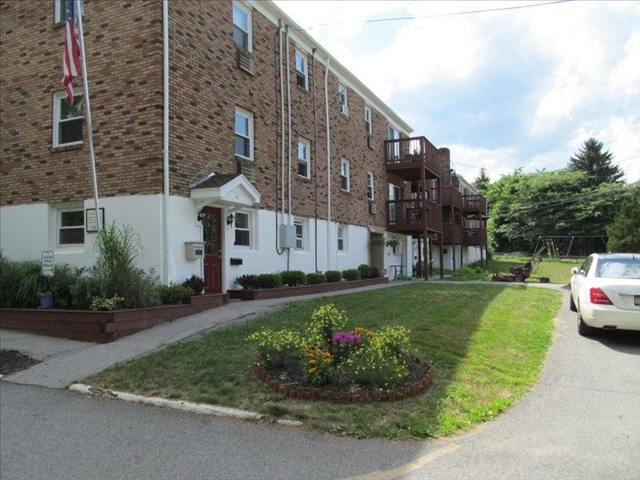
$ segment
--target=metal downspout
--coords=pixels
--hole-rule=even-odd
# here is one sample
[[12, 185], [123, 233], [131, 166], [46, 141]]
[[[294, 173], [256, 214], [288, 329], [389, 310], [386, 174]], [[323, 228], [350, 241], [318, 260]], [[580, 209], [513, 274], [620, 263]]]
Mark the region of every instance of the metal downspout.
[[162, 278], [165, 285], [169, 285], [169, 240], [168, 217], [169, 179], [169, 105], [170, 107], [169, 96], [169, 23], [168, 0], [163, 0], [163, 89], [164, 93], [163, 150], [163, 176], [164, 184], [163, 189], [162, 212], [162, 226], [163, 248], [162, 271]]
[[327, 56], [327, 61], [325, 75], [325, 104], [326, 126], [326, 139], [327, 161], [327, 247], [327, 270], [331, 269], [330, 259], [331, 245], [331, 227], [330, 229], [331, 221], [331, 172], [330, 131], [328, 85], [328, 79], [330, 64], [330, 56]]

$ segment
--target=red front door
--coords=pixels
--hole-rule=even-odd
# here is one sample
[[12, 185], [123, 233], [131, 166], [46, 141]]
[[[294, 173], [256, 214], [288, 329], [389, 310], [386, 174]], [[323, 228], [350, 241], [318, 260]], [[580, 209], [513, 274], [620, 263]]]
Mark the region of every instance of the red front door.
[[203, 238], [205, 250], [204, 267], [204, 277], [205, 285], [204, 292], [208, 294], [222, 293], [222, 275], [221, 250], [222, 246], [221, 237], [221, 210], [217, 208], [205, 207], [203, 210], [204, 215], [203, 224]]

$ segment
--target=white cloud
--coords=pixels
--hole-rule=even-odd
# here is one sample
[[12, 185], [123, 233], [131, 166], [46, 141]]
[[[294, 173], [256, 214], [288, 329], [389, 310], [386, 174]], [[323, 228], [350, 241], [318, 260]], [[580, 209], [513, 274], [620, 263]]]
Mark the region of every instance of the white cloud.
[[610, 85], [614, 92], [621, 93], [626, 96], [637, 96], [640, 92], [640, 33], [637, 32], [630, 38], [625, 47], [626, 56], [612, 71], [609, 80]]
[[472, 182], [479, 176], [481, 168], [485, 168], [488, 176], [494, 181], [498, 180], [502, 175], [507, 175], [511, 173], [518, 167], [519, 159], [514, 148], [508, 147], [493, 150], [480, 148], [473, 148], [463, 145], [448, 145], [451, 153], [451, 163], [456, 172], [464, 177], [467, 181]]

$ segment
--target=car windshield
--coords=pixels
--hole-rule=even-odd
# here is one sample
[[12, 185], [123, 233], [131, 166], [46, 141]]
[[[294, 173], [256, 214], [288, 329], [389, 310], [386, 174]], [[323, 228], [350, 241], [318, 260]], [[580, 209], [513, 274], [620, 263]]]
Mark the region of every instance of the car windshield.
[[596, 271], [596, 277], [606, 278], [629, 279], [640, 279], [640, 257], [635, 258], [623, 259], [601, 259], [598, 263]]

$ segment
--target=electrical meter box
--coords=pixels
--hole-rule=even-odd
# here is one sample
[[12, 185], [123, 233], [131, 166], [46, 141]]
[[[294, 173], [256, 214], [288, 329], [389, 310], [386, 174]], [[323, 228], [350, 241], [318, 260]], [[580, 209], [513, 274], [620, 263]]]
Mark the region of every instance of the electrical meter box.
[[296, 231], [295, 226], [285, 225], [280, 225], [279, 238], [280, 236], [280, 248], [295, 248], [296, 244]]
[[186, 259], [189, 260], [204, 259], [204, 242], [185, 242], [185, 247]]

